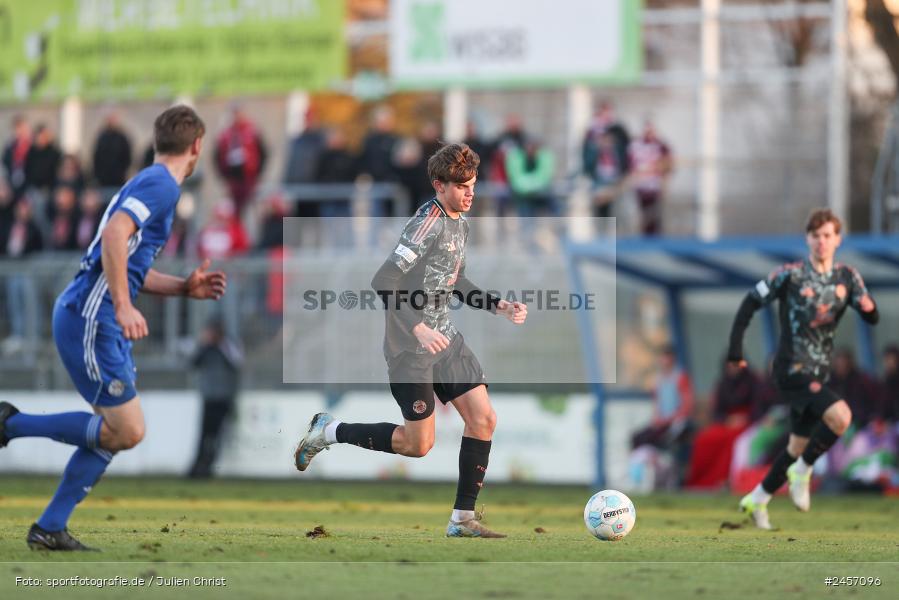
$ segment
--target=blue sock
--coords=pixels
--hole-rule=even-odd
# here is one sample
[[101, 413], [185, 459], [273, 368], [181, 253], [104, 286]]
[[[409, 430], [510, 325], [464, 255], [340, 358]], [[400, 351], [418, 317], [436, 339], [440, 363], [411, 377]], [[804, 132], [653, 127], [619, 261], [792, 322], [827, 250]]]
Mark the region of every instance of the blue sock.
[[7, 420], [5, 426], [5, 434], [11, 439], [22, 437], [44, 437], [68, 444], [90, 449], [99, 447], [100, 432], [103, 420], [102, 416], [84, 412], [73, 412], [44, 415], [37, 415], [18, 413]]
[[75, 452], [65, 468], [61, 482], [52, 500], [37, 523], [44, 530], [54, 532], [65, 529], [69, 518], [77, 504], [83, 500], [103, 474], [112, 459], [113, 454], [105, 450], [78, 448]]

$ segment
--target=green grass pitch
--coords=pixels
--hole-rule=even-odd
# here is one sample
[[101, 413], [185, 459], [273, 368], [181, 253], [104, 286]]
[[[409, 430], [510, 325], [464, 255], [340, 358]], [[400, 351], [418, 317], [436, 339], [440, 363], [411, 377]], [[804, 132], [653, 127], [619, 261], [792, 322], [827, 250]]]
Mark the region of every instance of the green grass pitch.
[[[102, 553], [54, 554], [29, 551], [23, 537], [55, 489], [54, 478], [0, 477], [0, 598], [296, 598], [589, 598], [898, 597], [899, 586], [899, 499], [864, 496], [814, 496], [811, 514], [798, 514], [782, 496], [771, 503], [771, 519], [780, 531], [762, 532], [745, 525], [735, 509], [737, 498], [727, 495], [672, 495], [633, 496], [638, 516], [634, 532], [618, 543], [595, 541], [585, 530], [581, 512], [592, 491], [584, 487], [488, 485], [483, 492], [487, 524], [511, 536], [503, 540], [447, 539], [443, 535], [454, 494], [454, 485], [399, 483], [333, 483], [299, 478], [294, 481], [192, 481], [146, 478], [106, 478], [76, 512], [70, 528], [84, 543], [102, 548]], [[877, 577], [880, 586], [826, 586], [826, 577]], [[107, 583], [98, 589], [99, 579], [128, 579], [129, 586]], [[325, 527], [325, 537], [306, 537], [317, 525]], [[40, 586], [23, 584], [30, 577], [42, 582]], [[96, 580], [55, 582], [73, 577]]]

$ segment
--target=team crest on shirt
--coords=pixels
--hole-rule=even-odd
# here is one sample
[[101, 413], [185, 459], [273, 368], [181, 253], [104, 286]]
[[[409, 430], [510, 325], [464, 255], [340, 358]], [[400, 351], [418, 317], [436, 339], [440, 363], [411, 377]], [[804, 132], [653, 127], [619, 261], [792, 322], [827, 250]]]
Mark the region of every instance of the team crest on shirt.
[[422, 400], [417, 400], [413, 403], [412, 410], [417, 414], [422, 414], [426, 411], [427, 407], [426, 403]]
[[848, 291], [845, 285], [841, 283], [836, 285], [835, 290], [835, 294], [838, 299], [843, 300], [847, 295]]
[[804, 286], [800, 291], [800, 295], [806, 298], [811, 298], [815, 296], [815, 293], [811, 286]]
[[108, 392], [111, 396], [115, 397], [119, 397], [123, 394], [124, 390], [124, 384], [121, 380], [113, 379], [108, 386]]

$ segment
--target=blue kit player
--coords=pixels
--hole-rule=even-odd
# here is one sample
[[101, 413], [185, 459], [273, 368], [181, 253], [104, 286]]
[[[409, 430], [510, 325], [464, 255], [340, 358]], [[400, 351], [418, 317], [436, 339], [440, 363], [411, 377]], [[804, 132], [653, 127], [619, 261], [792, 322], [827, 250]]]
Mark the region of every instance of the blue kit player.
[[133, 448], [143, 439], [146, 427], [135, 383], [135, 370], [131, 355], [132, 342], [148, 335], [147, 323], [133, 303], [139, 292], [168, 296], [185, 296], [197, 299], [219, 299], [227, 286], [224, 272], [207, 272], [208, 261], [185, 279], [160, 273], [150, 267], [169, 237], [182, 182], [193, 172], [201, 151], [205, 125], [191, 107], [175, 106], [159, 115], [154, 124], [155, 163], [132, 178], [115, 194], [102, 218], [97, 235], [83, 257], [78, 274], [58, 298], [53, 309], [53, 335], [61, 359], [80, 395], [91, 405], [93, 412], [74, 412], [44, 415], [25, 414], [6, 402], [0, 403], [0, 448], [20, 437], [43, 437], [77, 447], [65, 469], [55, 496], [26, 536], [31, 549], [68, 551], [89, 549], [68, 533], [67, 522], [76, 505], [84, 499], [105, 471], [116, 452]]

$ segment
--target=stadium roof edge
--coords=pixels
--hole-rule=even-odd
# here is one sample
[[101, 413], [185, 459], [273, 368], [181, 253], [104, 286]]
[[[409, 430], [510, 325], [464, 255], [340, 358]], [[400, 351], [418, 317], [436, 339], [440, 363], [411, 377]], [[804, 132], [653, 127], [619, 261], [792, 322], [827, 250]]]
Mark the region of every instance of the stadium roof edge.
[[[587, 255], [603, 253], [613, 249], [618, 252], [639, 252], [660, 251], [672, 254], [691, 254], [704, 253], [710, 250], [733, 251], [752, 251], [772, 253], [804, 254], [806, 248], [803, 236], [791, 235], [787, 236], [740, 236], [724, 237], [714, 241], [704, 241], [693, 238], [657, 238], [639, 237], [621, 238], [616, 241], [607, 241], [569, 242], [567, 248], [576, 255]], [[883, 253], [889, 255], [895, 254], [899, 259], [899, 235], [882, 236], [868, 235], [850, 235], [844, 237], [840, 250], [854, 250], [866, 253]]]
[[[585, 260], [615, 267], [621, 275], [637, 278], [651, 284], [681, 288], [705, 289], [741, 286], [753, 283], [766, 274], [777, 264], [805, 257], [807, 250], [803, 235], [782, 236], [728, 237], [713, 241], [684, 238], [649, 238], [641, 237], [566, 243], [566, 251], [573, 261]], [[899, 236], [854, 235], [845, 237], [837, 256], [837, 261], [844, 257], [846, 262], [858, 267], [871, 287], [899, 287]]]

